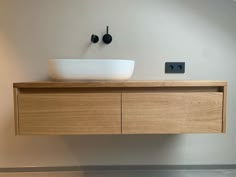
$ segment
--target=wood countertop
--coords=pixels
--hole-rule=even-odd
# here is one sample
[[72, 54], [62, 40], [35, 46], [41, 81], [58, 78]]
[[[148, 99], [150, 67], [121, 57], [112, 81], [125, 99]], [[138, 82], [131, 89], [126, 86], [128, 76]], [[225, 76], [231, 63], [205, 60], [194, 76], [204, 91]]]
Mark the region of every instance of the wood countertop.
[[220, 87], [227, 86], [227, 81], [223, 81], [191, 80], [156, 80], [157, 81], [151, 80], [147, 80], [143, 81], [137, 80], [133, 80], [131, 81], [77, 81], [69, 82], [47, 81], [31, 82], [27, 82], [13, 83], [13, 87], [16, 88], [122, 88], [143, 87], [193, 87]]

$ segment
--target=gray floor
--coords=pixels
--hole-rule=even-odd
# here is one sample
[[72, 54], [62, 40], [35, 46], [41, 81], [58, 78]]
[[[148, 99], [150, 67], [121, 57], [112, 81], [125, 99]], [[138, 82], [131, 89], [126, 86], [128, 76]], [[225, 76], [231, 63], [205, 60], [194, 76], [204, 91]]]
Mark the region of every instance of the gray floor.
[[153, 171], [127, 171], [107, 172], [90, 172], [84, 173], [83, 177], [236, 177], [236, 170], [157, 170]]
[[25, 172], [23, 171], [19, 172], [15, 171], [16, 172], [10, 171], [6, 172], [0, 171], [0, 177], [54, 177], [236, 177], [236, 169], [227, 169], [217, 170], [213, 169], [197, 170], [198, 169], [193, 170], [187, 169], [189, 170], [110, 170], [88, 171], [82, 171], [84, 170], [78, 171], [57, 171], [45, 172], [48, 170], [32, 171]]
[[236, 170], [160, 170], [156, 171], [157, 170], [153, 171], [107, 171], [87, 172], [36, 172], [31, 172], [23, 173], [25, 172], [14, 173], [10, 172], [6, 173], [0, 173], [0, 177], [236, 177]]

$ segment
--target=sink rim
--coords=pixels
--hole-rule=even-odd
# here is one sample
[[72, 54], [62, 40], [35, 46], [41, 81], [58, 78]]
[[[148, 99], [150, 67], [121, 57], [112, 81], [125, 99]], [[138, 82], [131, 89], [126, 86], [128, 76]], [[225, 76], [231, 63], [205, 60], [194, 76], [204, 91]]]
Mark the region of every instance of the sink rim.
[[58, 58], [54, 58], [56, 59], [51, 59], [47, 60], [50, 62], [57, 61], [78, 61], [82, 62], [80, 61], [89, 62], [87, 61], [91, 62], [95, 62], [99, 61], [104, 62], [134, 62], [135, 64], [135, 61], [130, 59], [75, 59], [71, 58], [70, 60], [70, 58], [66, 59], [67, 58], [60, 58], [62, 59]]

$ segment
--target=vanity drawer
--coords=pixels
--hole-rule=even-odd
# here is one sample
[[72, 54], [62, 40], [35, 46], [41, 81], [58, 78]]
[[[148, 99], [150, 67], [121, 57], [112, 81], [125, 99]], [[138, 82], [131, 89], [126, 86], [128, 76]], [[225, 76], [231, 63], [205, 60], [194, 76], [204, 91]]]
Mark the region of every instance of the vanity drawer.
[[69, 134], [71, 135], [76, 134], [121, 134], [121, 93], [95, 93], [78, 92], [74, 91], [70, 93], [64, 92], [54, 93], [52, 92], [29, 92], [25, 91], [18, 94], [17, 100], [18, 106], [18, 111], [17, 134], [47, 134], [56, 135], [60, 134], [64, 135]]
[[122, 93], [122, 134], [142, 134], [171, 133], [223, 133], [223, 128], [222, 124], [223, 120], [223, 92], [185, 92], [187, 93], [176, 92], [160, 93], [156, 92], [144, 93]]

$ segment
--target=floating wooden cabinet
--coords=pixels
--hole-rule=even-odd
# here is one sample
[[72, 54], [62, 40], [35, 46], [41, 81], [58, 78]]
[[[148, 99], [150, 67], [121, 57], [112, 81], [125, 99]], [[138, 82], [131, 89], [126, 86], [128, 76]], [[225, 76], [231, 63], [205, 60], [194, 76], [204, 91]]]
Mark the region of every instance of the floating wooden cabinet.
[[221, 133], [225, 132], [226, 100], [226, 91], [227, 83], [219, 81], [129, 81], [125, 82], [50, 82], [28, 83], [14, 83], [15, 115], [16, 135], [69, 135], [92, 134], [161, 134], [194, 133]]

